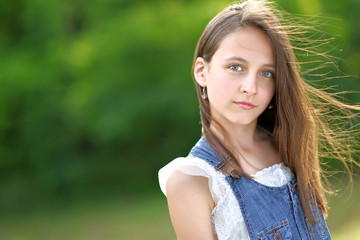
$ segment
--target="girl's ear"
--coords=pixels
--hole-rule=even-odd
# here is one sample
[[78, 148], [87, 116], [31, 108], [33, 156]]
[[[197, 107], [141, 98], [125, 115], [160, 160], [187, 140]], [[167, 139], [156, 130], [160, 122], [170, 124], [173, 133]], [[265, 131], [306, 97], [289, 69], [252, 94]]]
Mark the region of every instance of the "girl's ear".
[[198, 57], [195, 62], [194, 69], [194, 76], [196, 81], [200, 86], [205, 87], [206, 87], [206, 83], [207, 67], [205, 62], [203, 58], [199, 57]]

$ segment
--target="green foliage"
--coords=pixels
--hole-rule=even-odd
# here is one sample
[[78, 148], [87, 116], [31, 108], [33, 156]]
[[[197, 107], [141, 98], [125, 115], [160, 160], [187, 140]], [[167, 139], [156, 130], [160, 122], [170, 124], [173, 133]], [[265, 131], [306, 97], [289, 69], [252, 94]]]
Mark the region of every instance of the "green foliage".
[[[192, 57], [196, 42], [208, 20], [231, 1], [202, 0], [192, 1], [140, 1], [110, 0], [72, 1], [18, 0], [0, 2], [0, 52], [0, 84], [0, 206], [16, 208], [25, 204], [55, 197], [89, 194], [107, 194], [111, 192], [131, 193], [157, 189], [157, 170], [174, 157], [186, 155], [201, 133], [197, 102], [191, 76]], [[353, 0], [342, 1], [317, 1], [318, 8], [304, 9], [301, 4], [295, 5], [290, 1], [281, 0], [278, 5], [292, 12], [317, 14], [346, 19], [334, 22], [342, 27], [329, 28], [329, 32], [341, 37], [339, 44], [344, 50], [340, 57], [346, 60], [343, 69], [350, 74], [359, 75], [360, 69], [357, 64], [360, 60], [358, 40], [360, 32], [358, 28], [360, 2]], [[355, 79], [343, 88], [359, 90], [359, 82]]]

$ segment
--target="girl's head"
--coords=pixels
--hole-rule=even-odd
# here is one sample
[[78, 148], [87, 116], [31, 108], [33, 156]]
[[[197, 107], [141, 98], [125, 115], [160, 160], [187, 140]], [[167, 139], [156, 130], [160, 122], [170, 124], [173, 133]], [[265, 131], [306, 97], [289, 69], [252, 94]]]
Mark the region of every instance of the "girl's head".
[[208, 101], [210, 108], [212, 122], [216, 121], [228, 130], [235, 126], [244, 126], [255, 129], [257, 124], [257, 119], [268, 107], [274, 95], [275, 89], [276, 64], [272, 44], [269, 38], [263, 31], [256, 27], [250, 26], [244, 26], [231, 33], [227, 34], [220, 43], [210, 62], [205, 61], [202, 57], [198, 57], [195, 62], [194, 71], [196, 81], [206, 92]]
[[[273, 49], [275, 65], [274, 73], [274, 80], [276, 92], [271, 102], [272, 108], [264, 111], [260, 116], [258, 120], [258, 125], [273, 134], [276, 123], [278, 111], [287, 110], [283, 108], [291, 107], [290, 104], [279, 106], [280, 99], [288, 99], [295, 95], [301, 90], [301, 86], [298, 80], [299, 78], [296, 70], [295, 59], [287, 35], [271, 7], [266, 3], [258, 1], [248, 1], [241, 4], [237, 4], [230, 7], [221, 12], [210, 21], [199, 40], [195, 52], [193, 65], [194, 71], [196, 62], [199, 58], [203, 59], [205, 63], [210, 64], [214, 55], [225, 38], [230, 34], [249, 27], [256, 28], [266, 34], [271, 43]], [[221, 129], [221, 127], [213, 117], [210, 107], [209, 100], [202, 98], [202, 92], [206, 91], [201, 84], [196, 81], [196, 87], [199, 101], [204, 132], [206, 133], [211, 124], [216, 125]]]

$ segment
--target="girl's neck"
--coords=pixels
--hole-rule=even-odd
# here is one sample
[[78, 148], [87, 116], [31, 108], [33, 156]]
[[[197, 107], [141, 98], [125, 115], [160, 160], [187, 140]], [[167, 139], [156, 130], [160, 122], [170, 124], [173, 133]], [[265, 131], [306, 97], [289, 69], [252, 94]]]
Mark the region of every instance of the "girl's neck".
[[222, 125], [225, 131], [224, 133], [218, 130], [215, 126], [211, 126], [213, 131], [220, 139], [223, 143], [235, 156], [238, 163], [244, 171], [248, 174], [253, 174], [262, 169], [270, 166], [276, 163], [281, 162], [280, 158], [277, 152], [272, 143], [271, 136], [266, 133], [262, 130], [257, 127], [257, 123], [255, 122], [249, 125], [237, 125], [236, 127], [232, 126], [232, 127]]
[[257, 123], [256, 121], [248, 125], [235, 125], [237, 126], [231, 125], [232, 126], [222, 124], [223, 131], [219, 130], [219, 128], [211, 124], [211, 129], [222, 141], [226, 146], [231, 148], [232, 151], [251, 151], [256, 143], [264, 139], [264, 138], [268, 138], [267, 134], [261, 130], [257, 128]]

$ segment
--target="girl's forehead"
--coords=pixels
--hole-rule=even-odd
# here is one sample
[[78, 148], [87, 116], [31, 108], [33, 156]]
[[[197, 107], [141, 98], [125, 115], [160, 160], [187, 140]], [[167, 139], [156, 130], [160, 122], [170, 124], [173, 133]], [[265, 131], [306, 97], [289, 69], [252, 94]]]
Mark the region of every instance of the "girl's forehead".
[[275, 60], [274, 52], [272, 43], [268, 37], [265, 32], [255, 27], [243, 27], [225, 36], [223, 40], [221, 41], [217, 50], [214, 55], [214, 57], [219, 57], [223, 59], [235, 58], [238, 57], [250, 61], [254, 59], [260, 60], [266, 64], [274, 64]]

